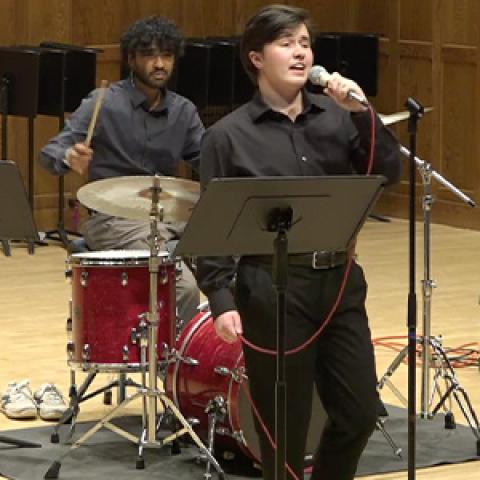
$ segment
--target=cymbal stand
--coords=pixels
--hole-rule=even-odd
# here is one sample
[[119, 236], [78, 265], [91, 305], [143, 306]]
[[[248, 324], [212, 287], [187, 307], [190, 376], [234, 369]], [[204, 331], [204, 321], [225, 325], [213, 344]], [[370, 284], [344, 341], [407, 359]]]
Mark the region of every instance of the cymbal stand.
[[[422, 201], [424, 228], [423, 232], [424, 248], [424, 278], [422, 282], [422, 319], [423, 331], [422, 336], [415, 339], [421, 348], [421, 394], [420, 417], [427, 419], [433, 418], [441, 408], [445, 411], [445, 428], [451, 429], [455, 427], [455, 421], [451, 409], [452, 403], [451, 394], [457, 403], [477, 441], [477, 453], [480, 454], [480, 423], [466, 391], [460, 384], [445, 350], [440, 336], [431, 336], [431, 304], [433, 288], [437, 286], [435, 281], [431, 277], [431, 212], [434, 200], [431, 185], [432, 177], [436, 179], [471, 207], [475, 207], [476, 203], [459, 190], [435, 171], [429, 163], [415, 156], [415, 161], [423, 182], [423, 197]], [[406, 405], [406, 399], [389, 379], [408, 354], [408, 350], [406, 346], [397, 356], [388, 368], [386, 372], [377, 385], [380, 390], [386, 384], [402, 403]], [[410, 153], [405, 147], [400, 146], [401, 153], [408, 157]], [[439, 397], [438, 403], [434, 406], [435, 394]], [[440, 384], [442, 380], [445, 386], [444, 392]], [[448, 399], [448, 408], [446, 404]]]
[[[136, 465], [138, 469], [144, 469], [143, 449], [147, 447], [152, 448], [161, 448], [173, 442], [187, 433], [217, 472], [219, 479], [224, 480], [226, 475], [218, 462], [193, 429], [172, 400], [168, 397], [164, 391], [158, 389], [157, 384], [158, 362], [157, 343], [159, 320], [157, 293], [159, 267], [160, 237], [158, 227], [158, 221], [163, 219], [163, 209], [159, 209], [159, 196], [161, 191], [160, 178], [155, 175], [152, 188], [152, 206], [150, 214], [150, 256], [149, 261], [150, 283], [149, 312], [140, 316], [140, 327], [137, 335], [140, 346], [140, 354], [141, 364], [145, 366], [142, 370], [142, 385], [135, 394], [128, 397], [74, 442], [69, 449], [53, 462], [43, 478], [48, 479], [57, 479], [61, 466], [61, 460], [84, 443], [99, 430], [104, 427], [138, 445], [139, 449]], [[137, 437], [109, 421], [115, 417], [124, 409], [127, 404], [140, 397], [142, 398], [142, 434]], [[163, 438], [157, 438], [158, 428], [163, 418], [157, 423], [157, 399], [162, 403], [164, 414], [173, 415], [176, 420], [175, 424], [180, 423], [183, 427]], [[148, 386], [146, 383], [148, 371]], [[148, 350], [148, 363], [146, 362], [147, 356]]]

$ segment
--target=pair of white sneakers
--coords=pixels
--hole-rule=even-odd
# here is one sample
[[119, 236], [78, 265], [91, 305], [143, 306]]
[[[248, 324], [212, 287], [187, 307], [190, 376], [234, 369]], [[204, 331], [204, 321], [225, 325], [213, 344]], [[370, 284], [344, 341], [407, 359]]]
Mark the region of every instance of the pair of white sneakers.
[[15, 419], [20, 419], [35, 418], [39, 415], [44, 420], [58, 420], [68, 408], [61, 392], [54, 384], [48, 383], [41, 385], [39, 389], [33, 394], [27, 379], [19, 382], [10, 382], [5, 391], [0, 397], [0, 409], [8, 418]]

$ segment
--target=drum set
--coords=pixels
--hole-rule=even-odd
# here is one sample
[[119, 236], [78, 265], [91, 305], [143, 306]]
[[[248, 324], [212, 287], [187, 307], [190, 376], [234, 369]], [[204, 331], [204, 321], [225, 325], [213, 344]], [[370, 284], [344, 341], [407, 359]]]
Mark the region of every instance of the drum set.
[[[200, 451], [200, 457], [207, 462], [205, 478], [211, 478], [210, 470], [213, 465], [220, 479], [225, 478], [225, 473], [213, 454], [213, 438], [208, 438], [209, 449], [193, 427], [204, 419], [186, 418], [180, 411], [176, 386], [177, 402], [173, 398], [173, 391], [167, 392], [163, 387], [168, 376], [178, 372], [179, 365], [199, 366], [200, 362], [192, 357], [183, 356], [176, 348], [177, 327], [175, 307], [176, 259], [160, 249], [159, 221], [185, 220], [199, 195], [198, 185], [190, 181], [156, 176], [152, 177], [121, 177], [94, 182], [81, 188], [77, 197], [86, 207], [109, 214], [138, 219], [148, 218], [150, 224], [149, 251], [120, 251], [88, 252], [70, 255], [67, 271], [72, 280], [71, 321], [71, 338], [67, 345], [68, 362], [71, 368], [70, 408], [59, 421], [52, 436], [52, 442], [58, 442], [58, 427], [70, 420], [75, 420], [78, 413], [79, 398], [75, 383], [75, 368], [89, 373], [80, 390], [83, 395], [95, 375], [103, 372], [118, 373], [121, 380], [107, 385], [102, 391], [110, 390], [114, 385], [135, 387], [137, 392], [126, 397], [71, 445], [70, 449], [53, 462], [44, 478], [58, 478], [62, 459], [84, 443], [103, 426], [138, 445], [137, 469], [145, 468], [143, 454], [144, 448], [160, 448], [171, 444], [173, 453], [178, 453], [178, 438], [187, 434]], [[129, 404], [140, 397], [142, 406], [142, 426], [140, 436], [135, 436], [111, 422]], [[125, 184], [130, 192], [129, 208], [120, 208], [116, 199], [119, 190], [124, 200]], [[140, 384], [124, 378], [131, 372], [140, 372]], [[218, 410], [217, 415], [225, 416], [226, 400]], [[222, 369], [222, 378], [229, 374]], [[212, 398], [212, 405], [221, 400]]]
[[[58, 478], [62, 460], [102, 428], [106, 428], [138, 445], [137, 469], [145, 468], [144, 448], [160, 448], [169, 445], [174, 453], [180, 453], [178, 438], [187, 434], [199, 450], [197, 459], [205, 463], [204, 479], [212, 479], [212, 465], [221, 479], [226, 476], [215, 456], [221, 455], [225, 460], [246, 459], [254, 466], [259, 465], [260, 451], [248, 397], [244, 389], [247, 378], [241, 343], [227, 344], [216, 335], [208, 304], [199, 305], [199, 313], [181, 330], [176, 314], [175, 289], [179, 260], [160, 248], [158, 222], [186, 222], [200, 194], [197, 182], [169, 177], [137, 177], [113, 178], [90, 183], [82, 187], [77, 194], [79, 201], [88, 208], [105, 214], [140, 220], [150, 219], [149, 250], [125, 250], [91, 251], [71, 254], [67, 260], [66, 275], [71, 278], [72, 294], [68, 323], [67, 361], [70, 368], [70, 406], [53, 429], [51, 441], [58, 444], [60, 427], [70, 421], [69, 437], [73, 435], [81, 402], [101, 393], [110, 395], [113, 388], [118, 387], [117, 403], [108, 414], [72, 443], [71, 447], [50, 466], [44, 478]], [[141, 435], [135, 436], [111, 422], [132, 402], [140, 397], [142, 406]], [[313, 453], [325, 417], [320, 402], [315, 396], [311, 423], [306, 450]], [[97, 373], [114, 373], [119, 378], [92, 392], [86, 393]], [[78, 370], [88, 374], [80, 388], [76, 384], [76, 374]], [[132, 373], [139, 373], [141, 378], [139, 384], [127, 376]], [[125, 387], [134, 387], [137, 392], [127, 396]]]
[[[199, 450], [197, 459], [205, 463], [204, 479], [212, 479], [212, 465], [221, 480], [226, 476], [215, 455], [227, 460], [246, 459], [255, 467], [260, 463], [260, 450], [246, 384], [247, 378], [241, 343], [227, 344], [216, 335], [208, 303], [199, 305], [197, 314], [182, 330], [177, 322], [175, 290], [179, 260], [160, 248], [159, 222], [186, 222], [199, 196], [198, 184], [188, 180], [157, 176], [153, 177], [120, 177], [93, 182], [82, 187], [76, 195], [85, 207], [107, 214], [134, 219], [150, 219], [149, 250], [123, 250], [93, 251], [71, 254], [67, 261], [67, 276], [71, 278], [72, 293], [70, 318], [66, 325], [71, 337], [67, 344], [67, 357], [71, 378], [69, 407], [55, 427], [51, 437], [52, 443], [59, 443], [59, 428], [70, 421], [70, 437], [74, 431], [80, 403], [100, 393], [111, 394], [113, 387], [118, 387], [117, 405], [104, 417], [83, 434], [50, 467], [44, 478], [58, 478], [62, 460], [102, 428], [106, 428], [138, 445], [137, 469], [145, 468], [144, 449], [170, 446], [173, 453], [180, 453], [179, 438], [187, 434]], [[311, 420], [306, 445], [305, 466], [312, 459], [326, 415], [318, 398], [314, 394]], [[141, 433], [136, 437], [112, 422], [131, 402], [141, 398]], [[88, 389], [97, 373], [114, 373], [119, 379], [87, 394]], [[75, 373], [78, 369], [88, 374], [82, 385], [77, 389]], [[379, 422], [380, 429], [396, 454], [400, 451]], [[138, 372], [141, 378], [139, 384], [126, 376]], [[127, 397], [125, 387], [134, 387], [137, 391]]]

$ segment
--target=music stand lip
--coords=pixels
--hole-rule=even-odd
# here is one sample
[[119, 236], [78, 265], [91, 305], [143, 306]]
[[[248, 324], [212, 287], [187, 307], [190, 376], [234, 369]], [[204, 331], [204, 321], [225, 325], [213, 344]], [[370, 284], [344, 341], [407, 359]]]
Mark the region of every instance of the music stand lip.
[[293, 211], [292, 227], [289, 232], [289, 253], [304, 253], [319, 250], [346, 250], [359, 232], [368, 214], [381, 193], [387, 179], [380, 175], [340, 175], [309, 177], [294, 176], [284, 177], [244, 177], [214, 178], [207, 185], [194, 209], [184, 232], [175, 249], [174, 255], [211, 256], [238, 255], [267, 255], [273, 253], [274, 233], [267, 231], [267, 215], [274, 209], [291, 207]]
[[49, 41], [44, 41], [39, 44], [40, 47], [45, 48], [51, 48], [59, 50], [75, 51], [79, 52], [92, 53], [98, 54], [99, 53], [103, 53], [104, 51], [103, 49], [96, 47], [88, 47], [72, 44], [68, 44], [59, 42]]

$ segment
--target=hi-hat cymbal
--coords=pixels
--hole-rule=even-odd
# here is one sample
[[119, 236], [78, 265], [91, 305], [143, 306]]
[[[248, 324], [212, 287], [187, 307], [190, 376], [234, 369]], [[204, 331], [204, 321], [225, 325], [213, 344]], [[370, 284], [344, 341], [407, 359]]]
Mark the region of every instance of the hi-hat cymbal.
[[[388, 125], [396, 123], [408, 119], [410, 115], [410, 111], [399, 111], [401, 112], [397, 112], [390, 114], [379, 114], [380, 117], [385, 125]], [[424, 109], [424, 113], [427, 113], [433, 110], [433, 107], [427, 107]]]
[[[78, 200], [88, 208], [109, 215], [138, 220], [144, 220], [148, 219], [152, 207], [151, 194], [154, 176], [125, 176], [100, 180], [89, 183], [80, 188], [77, 193]], [[188, 221], [193, 207], [200, 195], [199, 183], [189, 180], [172, 177], [158, 177], [161, 190], [159, 197], [159, 208], [163, 209], [163, 221], [169, 222]]]

